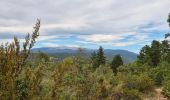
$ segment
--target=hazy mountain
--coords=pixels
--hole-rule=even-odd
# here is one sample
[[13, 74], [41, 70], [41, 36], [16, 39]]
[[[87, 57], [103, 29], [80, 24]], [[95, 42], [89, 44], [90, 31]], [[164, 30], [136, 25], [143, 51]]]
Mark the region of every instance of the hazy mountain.
[[[64, 58], [69, 56], [73, 56], [77, 55], [79, 51], [78, 48], [72, 47], [41, 47], [43, 48], [38, 48], [32, 49], [32, 52], [39, 52], [39, 51], [47, 53], [52, 56], [55, 57], [62, 59], [64, 59]], [[108, 61], [111, 61], [114, 56], [114, 55], [119, 54], [122, 56], [124, 63], [129, 63], [134, 61], [135, 59], [136, 61], [137, 55], [138, 54], [125, 50], [119, 50], [105, 49], [104, 51]], [[98, 50], [84, 48], [83, 47], [82, 52], [84, 55], [84, 57], [88, 57], [90, 56], [92, 52], [96, 51]]]

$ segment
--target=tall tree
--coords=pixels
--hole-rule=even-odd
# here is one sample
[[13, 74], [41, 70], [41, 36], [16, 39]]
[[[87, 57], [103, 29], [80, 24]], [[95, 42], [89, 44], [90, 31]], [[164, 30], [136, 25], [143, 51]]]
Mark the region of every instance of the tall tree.
[[94, 51], [91, 55], [91, 62], [94, 69], [95, 69], [99, 66], [98, 62], [97, 53]]
[[169, 28], [170, 26], [170, 15], [169, 13], [167, 22], [169, 23]]
[[161, 53], [161, 45], [159, 41], [153, 40], [151, 46], [150, 54], [151, 60], [151, 65], [155, 67], [156, 66], [160, 63]]
[[168, 41], [169, 40], [163, 40], [161, 44], [161, 61], [166, 61], [170, 62], [170, 45]]
[[150, 56], [149, 55], [150, 51], [150, 47], [147, 45], [145, 45], [140, 51], [138, 57], [139, 61], [142, 63], [148, 63], [149, 65], [150, 60]]
[[117, 75], [117, 68], [122, 65], [123, 65], [123, 61], [120, 55], [115, 55], [113, 58], [112, 62], [111, 63], [111, 67], [113, 71], [114, 74]]
[[[169, 28], [170, 26], [170, 14], [169, 14], [167, 22], [169, 23]], [[167, 37], [170, 37], [170, 33], [169, 34], [168, 32]], [[170, 42], [168, 40], [165, 42]], [[169, 48], [167, 49], [170, 49], [170, 45]]]
[[[168, 22], [170, 28], [170, 14], [169, 14], [167, 22]], [[165, 39], [169, 37], [170, 35], [170, 33], [166, 33], [168, 34], [165, 34]]]
[[106, 59], [104, 55], [104, 51], [102, 47], [100, 46], [98, 51], [97, 56], [99, 66], [106, 63]]

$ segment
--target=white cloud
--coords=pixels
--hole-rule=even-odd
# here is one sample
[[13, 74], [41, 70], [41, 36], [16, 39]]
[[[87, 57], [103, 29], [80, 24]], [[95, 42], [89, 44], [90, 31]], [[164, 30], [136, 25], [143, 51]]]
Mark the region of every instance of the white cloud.
[[127, 41], [129, 42], [119, 42], [111, 44], [114, 46], [126, 46], [136, 44], [136, 42], [131, 42]]
[[40, 43], [43, 45], [41, 46], [48, 47], [64, 47], [75, 48], [79, 48], [81, 46], [77, 45], [61, 45], [56, 43], [46, 42], [44, 43]]
[[55, 43], [53, 43], [49, 42], [51, 43], [47, 42], [46, 43], [42, 43], [43, 46], [46, 47], [59, 47], [59, 45]]
[[111, 42], [115, 40], [119, 40], [123, 39], [123, 37], [114, 35], [104, 34], [91, 34], [93, 35], [81, 36], [77, 37], [86, 41], [97, 42]]
[[54, 35], [50, 36], [42, 36], [40, 35], [37, 40], [38, 41], [45, 41], [55, 39], [60, 37], [58, 36], [52, 36]]
[[65, 47], [69, 47], [78, 48], [81, 46], [77, 45], [64, 45]]
[[[14, 39], [0, 39], [0, 45], [3, 44], [7, 43], [11, 43], [14, 42]], [[21, 44], [26, 40], [23, 39], [18, 39]]]
[[20, 27], [22, 26], [18, 27], [13, 27], [15, 26], [11, 27], [2, 27], [1, 25], [0, 30], [1, 34], [2, 32], [11, 33], [20, 33], [18, 34], [28, 32], [32, 30], [32, 26], [30, 27]]

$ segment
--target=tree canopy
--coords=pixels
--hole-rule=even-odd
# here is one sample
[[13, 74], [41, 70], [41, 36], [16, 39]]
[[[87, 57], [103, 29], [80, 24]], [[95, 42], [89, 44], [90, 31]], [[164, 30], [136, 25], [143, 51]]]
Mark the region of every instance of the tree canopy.
[[115, 55], [113, 58], [113, 59], [111, 63], [111, 67], [113, 71], [113, 72], [116, 76], [117, 72], [117, 68], [122, 65], [123, 65], [123, 61], [120, 55]]

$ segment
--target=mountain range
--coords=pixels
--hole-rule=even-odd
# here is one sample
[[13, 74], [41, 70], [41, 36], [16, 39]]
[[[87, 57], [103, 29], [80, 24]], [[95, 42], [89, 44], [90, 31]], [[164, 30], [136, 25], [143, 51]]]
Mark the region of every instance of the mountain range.
[[[35, 53], [38, 52], [42, 52], [47, 53], [52, 56], [57, 58], [64, 59], [66, 57], [72, 56], [76, 56], [80, 51], [79, 48], [73, 47], [43, 47], [41, 48], [35, 48], [31, 50], [31, 51]], [[136, 60], [137, 58], [137, 54], [133, 52], [131, 52], [127, 50], [123, 50], [119, 49], [115, 50], [109, 49], [105, 49], [104, 52], [106, 57], [109, 62], [113, 59], [114, 55], [120, 54], [121, 55], [123, 60], [125, 64], [130, 63]], [[92, 52], [97, 51], [97, 49], [91, 49], [85, 48], [81, 48], [81, 53], [83, 53], [84, 57], [90, 57], [91, 53], [94, 53]]]

